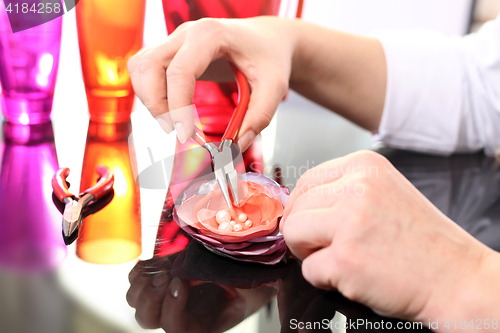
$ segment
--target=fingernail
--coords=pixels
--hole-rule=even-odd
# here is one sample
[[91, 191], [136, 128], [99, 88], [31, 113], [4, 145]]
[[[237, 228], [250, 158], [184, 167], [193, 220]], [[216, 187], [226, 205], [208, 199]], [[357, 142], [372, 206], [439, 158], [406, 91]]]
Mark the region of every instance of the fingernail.
[[177, 298], [179, 295], [180, 290], [181, 286], [181, 282], [179, 278], [178, 277], [174, 277], [169, 286], [171, 295], [175, 298]]
[[239, 145], [242, 152], [246, 150], [253, 140], [255, 139], [256, 135], [254, 131], [250, 129], [245, 133], [244, 133], [238, 141], [238, 145]]
[[166, 113], [161, 115], [160, 115], [155, 118], [158, 122], [163, 130], [168, 134], [170, 134], [173, 130], [172, 122], [169, 115]]
[[154, 278], [152, 282], [153, 286], [157, 288], [165, 286], [166, 282], [167, 282], [167, 278], [162, 272], [158, 272]]
[[184, 143], [188, 140], [187, 133], [185, 126], [180, 122], [176, 122], [178, 123], [175, 123], [175, 127], [177, 134], [177, 136], [179, 140], [181, 143]]

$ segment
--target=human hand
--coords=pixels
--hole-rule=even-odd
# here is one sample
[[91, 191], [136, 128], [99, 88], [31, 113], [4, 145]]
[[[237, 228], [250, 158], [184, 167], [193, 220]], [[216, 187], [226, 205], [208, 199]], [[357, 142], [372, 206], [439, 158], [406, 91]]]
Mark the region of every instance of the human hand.
[[[496, 253], [476, 240], [438, 210], [401, 174], [382, 156], [373, 152], [359, 152], [327, 162], [308, 171], [299, 180], [288, 201], [280, 228], [292, 253], [303, 261], [302, 270], [304, 277], [314, 286], [326, 289], [336, 288], [347, 298], [365, 304], [381, 315], [421, 321], [438, 318], [465, 319], [473, 313], [473, 297], [480, 294], [471, 295], [471, 286], [477, 291], [486, 270]], [[470, 312], [464, 312], [464, 303]]]
[[[270, 123], [278, 105], [287, 92], [295, 41], [291, 21], [270, 17], [258, 17], [244, 20], [222, 19], [203, 19], [182, 24], [168, 37], [167, 41], [158, 46], [142, 50], [128, 60], [128, 67], [135, 92], [154, 117], [158, 119], [163, 129], [169, 133], [175, 128], [180, 141], [185, 142], [193, 133], [193, 121], [191, 112], [171, 112], [192, 105], [196, 80], [205, 73], [204, 78], [218, 81], [227, 79], [227, 64], [222, 64], [220, 60], [227, 60], [233, 63], [246, 77], [251, 88], [250, 103], [238, 137], [240, 148], [244, 151], [259, 132]], [[212, 69], [208, 66], [213, 62]]]
[[171, 273], [177, 254], [171, 256], [138, 262], [129, 275], [130, 287], [126, 298], [130, 306], [136, 309], [136, 319], [141, 327], [149, 329], [161, 328], [166, 332], [184, 332], [188, 333], [223, 332], [236, 325], [269, 301], [274, 294], [274, 288], [265, 285], [252, 289], [242, 289], [211, 283], [183, 280], [178, 277], [173, 277]]

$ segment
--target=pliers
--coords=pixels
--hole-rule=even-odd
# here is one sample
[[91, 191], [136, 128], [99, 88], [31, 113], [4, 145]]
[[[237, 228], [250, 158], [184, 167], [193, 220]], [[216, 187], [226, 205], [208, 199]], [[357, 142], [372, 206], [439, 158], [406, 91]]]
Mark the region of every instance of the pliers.
[[192, 138], [199, 144], [208, 150], [210, 154], [215, 177], [220, 187], [228, 207], [232, 210], [232, 204], [229, 192], [231, 193], [235, 206], [239, 208], [239, 201], [237, 185], [237, 174], [234, 160], [238, 152], [237, 146], [232, 144], [236, 139], [248, 107], [250, 96], [250, 88], [246, 78], [234, 65], [230, 64], [236, 79], [238, 89], [239, 99], [233, 115], [218, 147], [213, 143], [206, 140], [204, 133], [196, 126]]
[[[105, 166], [99, 165], [95, 170], [100, 177], [94, 186], [85, 190], [77, 197], [68, 191], [68, 184], [66, 180], [70, 172], [70, 168], [60, 168], [52, 178], [52, 186], [55, 196], [64, 206], [62, 225], [63, 237], [66, 245], [71, 244], [78, 236], [78, 232], [81, 226], [84, 217], [96, 211], [95, 208], [91, 213], [88, 208], [91, 203], [96, 202], [104, 197], [109, 198], [108, 194], [113, 193], [114, 176], [111, 170]], [[110, 200], [105, 203], [109, 203]]]

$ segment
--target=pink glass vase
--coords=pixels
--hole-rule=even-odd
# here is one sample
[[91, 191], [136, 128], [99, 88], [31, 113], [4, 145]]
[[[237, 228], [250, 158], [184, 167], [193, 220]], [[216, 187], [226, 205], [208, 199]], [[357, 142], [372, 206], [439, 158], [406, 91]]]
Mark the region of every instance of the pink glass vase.
[[2, 111], [5, 118], [8, 122], [19, 124], [37, 124], [49, 121], [51, 112], [60, 51], [62, 18], [60, 17], [48, 22], [29, 29], [14, 33], [12, 32], [4, 4], [0, 1], [0, 81], [2, 89]]

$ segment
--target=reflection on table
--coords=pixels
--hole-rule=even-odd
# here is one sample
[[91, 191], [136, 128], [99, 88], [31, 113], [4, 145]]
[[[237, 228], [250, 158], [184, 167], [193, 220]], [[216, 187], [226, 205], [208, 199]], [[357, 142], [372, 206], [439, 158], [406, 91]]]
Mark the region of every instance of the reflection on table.
[[131, 162], [136, 160], [130, 158], [128, 138], [132, 131], [130, 122], [111, 124], [99, 123], [90, 121], [89, 126], [84, 157], [80, 187], [82, 189], [89, 188], [95, 184], [96, 178], [95, 169], [100, 165], [104, 165], [114, 172], [114, 196], [111, 202], [98, 212], [85, 218], [77, 243], [77, 256], [86, 261], [101, 264], [116, 264], [130, 261], [138, 257], [141, 252], [141, 232], [140, 199], [139, 188], [133, 176]]

